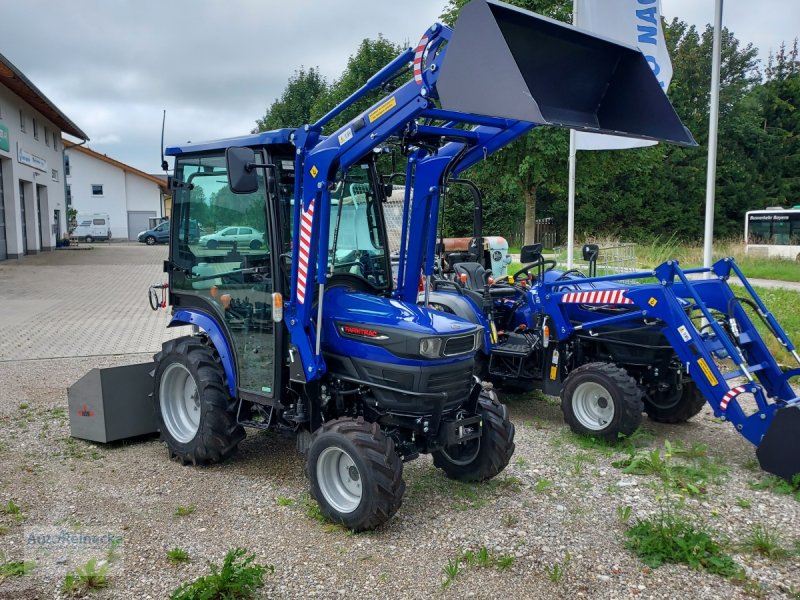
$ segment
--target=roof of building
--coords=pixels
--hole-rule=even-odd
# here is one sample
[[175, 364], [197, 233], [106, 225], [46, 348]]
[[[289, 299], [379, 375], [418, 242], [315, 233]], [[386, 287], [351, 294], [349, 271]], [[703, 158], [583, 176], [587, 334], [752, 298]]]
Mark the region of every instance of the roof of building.
[[168, 187], [167, 179], [156, 175], [152, 175], [123, 163], [91, 149], [84, 145], [74, 143], [62, 138], [65, 150], [77, 151], [107, 163], [121, 169], [126, 172], [146, 179], [158, 185], [166, 191]]
[[51, 101], [18, 69], [4, 56], [0, 53], [0, 83], [9, 89], [66, 133], [84, 140], [89, 140], [88, 136]]

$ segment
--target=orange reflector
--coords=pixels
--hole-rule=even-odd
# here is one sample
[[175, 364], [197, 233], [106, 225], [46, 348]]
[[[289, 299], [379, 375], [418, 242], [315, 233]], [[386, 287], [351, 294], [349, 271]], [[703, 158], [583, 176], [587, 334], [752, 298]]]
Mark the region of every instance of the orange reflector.
[[209, 291], [212, 298], [216, 299], [218, 295], [219, 291], [217, 286], [215, 285], [211, 287]]
[[273, 321], [278, 322], [283, 321], [283, 298], [281, 293], [276, 292], [272, 294], [272, 315]]
[[224, 310], [226, 310], [226, 311], [230, 309], [231, 299], [231, 295], [229, 294], [223, 294], [220, 298], [220, 300]]

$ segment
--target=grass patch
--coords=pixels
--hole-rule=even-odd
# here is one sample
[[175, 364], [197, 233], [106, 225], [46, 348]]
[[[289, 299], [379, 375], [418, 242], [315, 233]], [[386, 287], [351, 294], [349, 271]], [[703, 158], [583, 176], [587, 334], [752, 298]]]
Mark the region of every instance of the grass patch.
[[276, 497], [276, 504], [279, 506], [289, 507], [294, 505], [295, 503], [294, 499], [284, 496], [280, 495]]
[[565, 575], [571, 559], [571, 555], [567, 552], [564, 558], [563, 562], [556, 562], [546, 567], [545, 569], [549, 580], [554, 583], [560, 583], [563, 579]]
[[407, 501], [416, 496], [435, 496], [444, 499], [453, 510], [462, 511], [478, 509], [487, 505], [491, 498], [504, 494], [519, 493], [522, 488], [522, 481], [515, 476], [497, 477], [488, 481], [466, 483], [446, 478], [436, 471], [427, 471], [418, 474], [410, 480], [407, 490]]
[[789, 553], [781, 544], [779, 535], [775, 532], [767, 529], [762, 525], [756, 525], [750, 534], [740, 544], [743, 549], [751, 553], [772, 559], [782, 559], [787, 557]]
[[510, 528], [514, 526], [519, 523], [519, 519], [515, 516], [511, 514], [506, 514], [501, 519], [502, 523], [505, 527]]
[[167, 559], [172, 565], [176, 565], [190, 561], [190, 557], [188, 551], [182, 548], [178, 547], [174, 547], [166, 552]]
[[214, 564], [209, 565], [211, 573], [190, 582], [184, 583], [171, 594], [171, 600], [182, 600], [247, 599], [254, 598], [257, 590], [263, 586], [264, 575], [274, 573], [274, 566], [255, 563], [255, 554], [248, 554], [244, 548], [236, 548], [228, 552], [224, 558], [221, 567]]
[[760, 480], [748, 483], [750, 488], [756, 490], [767, 490], [778, 494], [789, 495], [793, 497], [796, 501], [800, 502], [800, 474], [794, 476], [791, 482], [770, 474], [763, 477]]
[[441, 584], [442, 589], [448, 589], [461, 573], [470, 568], [489, 568], [494, 567], [501, 571], [509, 570], [513, 565], [515, 561], [515, 556], [508, 554], [494, 556], [484, 545], [476, 550], [469, 549], [461, 551], [456, 557], [449, 560], [442, 568], [443, 580]]
[[750, 509], [752, 506], [752, 501], [748, 499], [740, 498], [742, 497], [737, 497], [735, 502], [738, 507], [745, 509]]
[[18, 524], [24, 521], [25, 518], [20, 506], [12, 498], [4, 505], [0, 506], [0, 512], [10, 517]]
[[98, 564], [97, 560], [93, 558], [88, 561], [83, 567], [79, 567], [74, 571], [68, 572], [65, 577], [62, 587], [62, 591], [65, 595], [74, 597], [84, 595], [84, 593], [108, 587], [109, 584], [107, 574], [109, 567], [107, 563]]
[[196, 506], [191, 505], [189, 506], [178, 506], [174, 512], [174, 516], [179, 517], [183, 517], [188, 516], [196, 512]]
[[730, 555], [724, 552], [721, 545], [712, 537], [711, 533], [678, 513], [672, 508], [661, 512], [658, 516], [651, 519], [640, 519], [626, 531], [626, 546], [631, 550], [649, 567], [656, 568], [665, 563], [683, 563], [694, 569], [700, 569], [729, 578], [740, 578], [743, 572]]
[[[777, 288], [771, 289], [755, 287], [757, 293], [769, 310], [775, 317], [790, 339], [796, 342], [800, 342], [800, 312], [796, 309], [800, 301], [800, 293], [795, 291]], [[779, 362], [795, 365], [794, 359], [779, 343], [761, 320], [749, 306], [743, 305], [746, 311], [762, 336], [769, 350]], [[734, 292], [740, 296], [746, 297], [743, 287], [734, 287]]]
[[35, 562], [31, 561], [10, 561], [0, 564], [0, 583], [7, 578], [14, 577], [21, 577], [26, 575], [32, 571], [35, 567]]
[[551, 480], [545, 479], [540, 479], [536, 481], [533, 487], [534, 491], [539, 493], [543, 493], [547, 491], [552, 487], [553, 483]]

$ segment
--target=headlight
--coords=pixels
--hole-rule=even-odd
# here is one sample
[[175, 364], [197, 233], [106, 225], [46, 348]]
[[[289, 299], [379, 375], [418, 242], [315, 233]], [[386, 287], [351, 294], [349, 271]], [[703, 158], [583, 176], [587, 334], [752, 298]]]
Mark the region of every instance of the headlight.
[[430, 358], [439, 358], [442, 342], [442, 338], [432, 337], [429, 338], [421, 338], [419, 346], [419, 351], [421, 355]]

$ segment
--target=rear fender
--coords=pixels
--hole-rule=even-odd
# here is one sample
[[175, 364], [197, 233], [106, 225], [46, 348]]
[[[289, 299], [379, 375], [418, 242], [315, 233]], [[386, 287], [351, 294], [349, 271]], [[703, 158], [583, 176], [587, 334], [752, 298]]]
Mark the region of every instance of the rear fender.
[[220, 326], [213, 318], [206, 314], [198, 311], [185, 309], [176, 311], [168, 327], [191, 325], [197, 326], [205, 332], [211, 340], [219, 355], [226, 377], [229, 391], [232, 397], [236, 397], [236, 370], [233, 355], [228, 344], [225, 334]]

